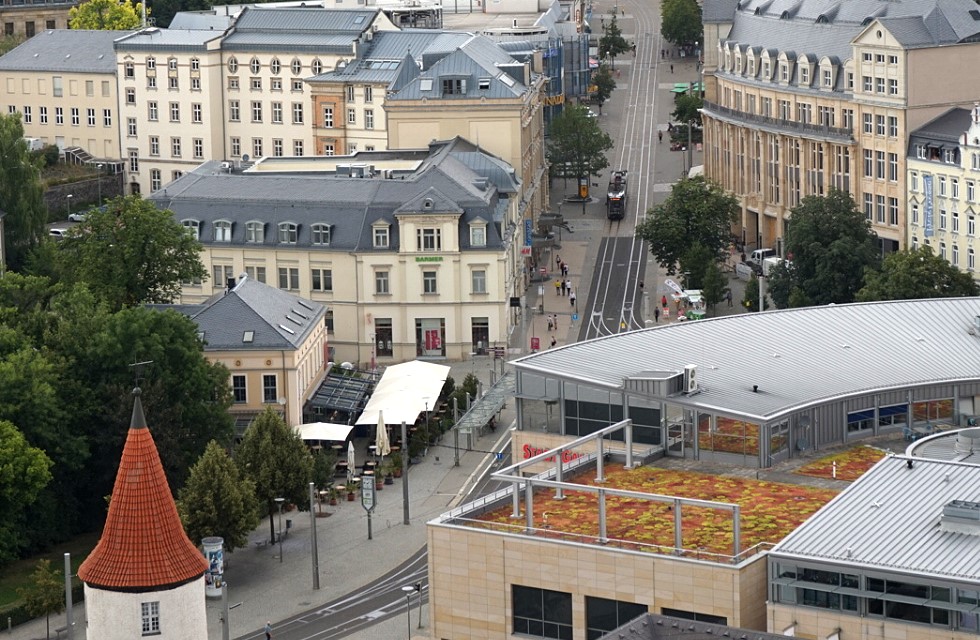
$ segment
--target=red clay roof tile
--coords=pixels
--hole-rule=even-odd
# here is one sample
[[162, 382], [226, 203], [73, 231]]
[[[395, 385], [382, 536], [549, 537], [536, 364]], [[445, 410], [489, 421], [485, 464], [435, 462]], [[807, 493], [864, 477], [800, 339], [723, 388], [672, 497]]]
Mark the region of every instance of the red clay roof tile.
[[134, 403], [133, 424], [128, 433], [114, 487], [104, 530], [98, 545], [78, 569], [79, 578], [90, 586], [126, 590], [163, 587], [179, 584], [204, 574], [208, 567], [205, 558], [185, 534], [153, 439], [143, 419], [138, 393]]

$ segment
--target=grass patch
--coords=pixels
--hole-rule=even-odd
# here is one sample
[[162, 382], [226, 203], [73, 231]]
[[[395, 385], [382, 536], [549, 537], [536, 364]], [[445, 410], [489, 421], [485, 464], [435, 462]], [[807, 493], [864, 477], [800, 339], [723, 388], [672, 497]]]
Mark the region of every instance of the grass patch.
[[64, 562], [63, 557], [64, 553], [71, 553], [73, 573], [77, 572], [78, 567], [94, 548], [98, 541], [101, 531], [81, 535], [69, 541], [54, 547], [49, 551], [30, 558], [16, 561], [5, 567], [0, 577], [0, 611], [20, 601], [20, 597], [17, 590], [29, 586], [31, 576], [38, 560], [48, 558], [51, 562], [53, 567], [63, 571]]
[[834, 465], [836, 461], [836, 479], [850, 481], [856, 480], [886, 455], [885, 451], [866, 445], [860, 445], [837, 453], [831, 454], [809, 463], [797, 469], [795, 473], [815, 477], [830, 479], [834, 477]]

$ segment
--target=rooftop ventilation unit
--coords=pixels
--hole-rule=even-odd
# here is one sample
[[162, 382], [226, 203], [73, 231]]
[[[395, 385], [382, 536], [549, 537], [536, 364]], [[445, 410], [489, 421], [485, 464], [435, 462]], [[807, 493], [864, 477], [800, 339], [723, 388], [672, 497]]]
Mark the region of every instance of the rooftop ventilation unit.
[[960, 500], [954, 500], [944, 505], [940, 525], [940, 529], [945, 532], [973, 535], [980, 535], [980, 502]]
[[684, 374], [684, 392], [688, 394], [697, 393], [699, 390], [699, 382], [697, 374], [697, 365], [685, 365]]

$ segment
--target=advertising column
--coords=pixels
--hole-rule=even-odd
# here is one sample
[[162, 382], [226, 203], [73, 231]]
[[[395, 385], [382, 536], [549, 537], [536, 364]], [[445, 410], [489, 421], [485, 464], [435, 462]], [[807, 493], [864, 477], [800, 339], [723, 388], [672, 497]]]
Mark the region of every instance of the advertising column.
[[219, 537], [207, 537], [202, 539], [204, 555], [208, 562], [209, 567], [205, 575], [206, 597], [221, 597], [223, 584], [223, 538]]

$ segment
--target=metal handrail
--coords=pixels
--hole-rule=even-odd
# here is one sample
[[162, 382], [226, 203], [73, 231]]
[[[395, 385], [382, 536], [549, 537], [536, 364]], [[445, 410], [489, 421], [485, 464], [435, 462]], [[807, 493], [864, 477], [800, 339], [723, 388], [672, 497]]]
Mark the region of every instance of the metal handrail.
[[853, 142], [853, 131], [850, 129], [834, 127], [827, 125], [803, 123], [790, 120], [748, 113], [719, 105], [709, 101], [704, 101], [703, 111], [720, 115], [743, 122], [757, 124], [770, 129], [777, 129], [823, 137], [833, 137], [844, 138], [849, 142]]

